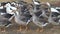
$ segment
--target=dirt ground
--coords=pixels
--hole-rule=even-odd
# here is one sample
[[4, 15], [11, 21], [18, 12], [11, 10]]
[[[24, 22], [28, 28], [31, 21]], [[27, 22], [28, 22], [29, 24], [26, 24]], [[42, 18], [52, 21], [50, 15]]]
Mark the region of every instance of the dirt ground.
[[[20, 26], [21, 25], [16, 24], [13, 20], [13, 24], [12, 22], [13, 25], [7, 28], [5, 28], [5, 33], [4, 31], [3, 33], [0, 29], [0, 34], [60, 34], [60, 25], [58, 26], [54, 26], [51, 24], [47, 25], [49, 26], [44, 27], [44, 30], [41, 32], [40, 32], [36, 30], [40, 27], [37, 26], [33, 23], [32, 22], [28, 24], [28, 30], [24, 30], [27, 28], [24, 27], [23, 26], [21, 31], [18, 31]], [[3, 28], [4, 30], [4, 27], [2, 27]], [[40, 29], [40, 30], [41, 30], [42, 29]]]
[[[42, 32], [36, 31], [37, 27], [33, 26], [30, 26], [30, 29], [28, 30], [23, 29], [22, 31], [16, 31], [20, 28], [18, 28], [19, 26], [14, 25], [10, 27], [5, 29], [7, 31], [3, 32], [0, 31], [0, 34], [60, 34], [60, 26], [55, 26], [48, 28], [44, 28], [46, 29]], [[34, 27], [35, 27], [35, 28], [34, 29]]]

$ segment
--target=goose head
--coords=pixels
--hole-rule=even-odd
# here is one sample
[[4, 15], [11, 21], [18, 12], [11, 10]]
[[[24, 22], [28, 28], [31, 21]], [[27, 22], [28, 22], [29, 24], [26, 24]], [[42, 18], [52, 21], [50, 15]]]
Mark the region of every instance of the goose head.
[[49, 2], [46, 2], [46, 4], [50, 7], [51, 6]]

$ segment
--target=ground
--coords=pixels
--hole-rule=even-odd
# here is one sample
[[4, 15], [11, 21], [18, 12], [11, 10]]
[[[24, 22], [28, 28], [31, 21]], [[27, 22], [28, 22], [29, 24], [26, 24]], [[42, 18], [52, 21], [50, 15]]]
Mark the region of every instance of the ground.
[[28, 27], [30, 28], [27, 30], [25, 30], [25, 27], [22, 27], [23, 30], [22, 31], [18, 31], [19, 29], [19, 25], [17, 24], [15, 24], [7, 28], [4, 29], [7, 31], [3, 32], [0, 30], [0, 34], [60, 34], [60, 25], [58, 26], [49, 25], [49, 28], [48, 26], [44, 28], [44, 31], [40, 32], [35, 30], [38, 28], [39, 28], [39, 27], [32, 23], [29, 23]]

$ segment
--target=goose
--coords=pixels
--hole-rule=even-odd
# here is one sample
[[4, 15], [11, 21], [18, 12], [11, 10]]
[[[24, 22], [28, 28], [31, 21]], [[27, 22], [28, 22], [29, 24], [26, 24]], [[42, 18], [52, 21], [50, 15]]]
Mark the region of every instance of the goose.
[[[43, 19], [46, 18], [42, 16], [46, 16], [45, 13], [44, 9], [41, 10], [43, 11], [38, 11], [37, 12], [36, 7], [34, 7], [33, 12], [32, 19], [33, 23], [42, 28], [42, 29], [41, 31], [40, 29], [40, 33], [43, 29], [43, 26], [44, 27], [48, 25], [48, 23]], [[37, 13], [39, 15], [37, 16], [36, 16]], [[40, 7], [40, 9], [41, 9], [41, 8]], [[40, 17], [39, 18], [39, 16], [40, 16]], [[38, 30], [39, 30], [39, 29], [38, 28]], [[35, 14], [35, 13], [36, 13], [36, 14]]]
[[6, 25], [11, 24], [10, 20], [9, 22], [8, 19], [3, 16], [0, 15], [0, 26], [4, 26], [9, 27]]
[[[24, 12], [22, 16], [21, 11], [22, 13], [21, 8], [21, 6], [18, 10], [18, 11], [15, 12], [15, 18], [14, 19], [17, 24], [24, 26], [27, 26], [29, 24], [30, 20], [29, 13], [25, 13], [24, 15]], [[21, 26], [20, 27], [20, 32], [21, 30]], [[26, 28], [27, 30], [27, 27]]]
[[[4, 4], [2, 9], [0, 9], [0, 14], [1, 16], [0, 20], [2, 17], [2, 19], [6, 18], [6, 19], [10, 19], [8, 17], [9, 17], [11, 16], [7, 14], [6, 9], [4, 6], [6, 3], [5, 4], [3, 3]], [[7, 23], [5, 24], [9, 25], [8, 21]], [[11, 21], [7, 20], [9, 21], [9, 22]], [[4, 21], [5, 21], [5, 20], [4, 19]], [[7, 27], [8, 27], [8, 26], [7, 25]], [[5, 16], [6, 16], [6, 17], [5, 17]]]
[[51, 6], [49, 2], [45, 3], [51, 8], [51, 12], [55, 12], [59, 13], [59, 11], [52, 7]]
[[[17, 8], [10, 5], [12, 4], [8, 3], [4, 6], [6, 9], [7, 14], [4, 15], [8, 16], [6, 15], [10, 16], [7, 18], [9, 18], [9, 22], [14, 16], [14, 11], [18, 9]], [[11, 18], [10, 19], [10, 17], [11, 17]]]
[[[35, 14], [32, 16], [33, 22], [34, 24], [36, 24], [37, 26], [41, 27], [42, 29], [40, 30], [41, 33], [43, 31], [43, 27], [45, 27], [49, 23], [43, 22], [43, 21], [39, 21], [39, 19], [41, 20], [42, 19], [36, 16]], [[36, 30], [39, 31], [39, 28]], [[37, 13], [38, 14], [38, 13]], [[40, 17], [41, 17], [41, 16]], [[43, 18], [42, 18], [43, 19]]]
[[[48, 20], [48, 21], [54, 25], [59, 25], [59, 23], [54, 21], [54, 20], [59, 19], [56, 17], [59, 15], [60, 15], [58, 10], [56, 10], [56, 9], [51, 7], [51, 6], [49, 2], [47, 4], [50, 8], [51, 11], [50, 16]], [[53, 15], [53, 16], [52, 17], [52, 15]], [[58, 20], [58, 21], [59, 21], [60, 20]]]
[[[54, 25], [59, 25], [59, 23], [60, 17], [59, 19], [56, 15], [56, 17], [52, 17], [52, 13], [51, 13], [49, 18], [48, 21], [50, 23]], [[58, 18], [58, 22], [57, 20]]]
[[[8, 21], [8, 19], [3, 16], [0, 15], [0, 27], [6, 27], [1, 29], [2, 30], [2, 32], [5, 32], [5, 28], [7, 28], [12, 25], [10, 21]], [[3, 29], [3, 30], [2, 29]]]

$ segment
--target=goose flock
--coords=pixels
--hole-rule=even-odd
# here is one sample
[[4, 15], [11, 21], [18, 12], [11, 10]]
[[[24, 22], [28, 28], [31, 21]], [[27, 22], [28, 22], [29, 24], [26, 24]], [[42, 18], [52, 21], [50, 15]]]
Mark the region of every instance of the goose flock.
[[40, 2], [36, 0], [32, 0], [32, 3], [28, 3], [24, 1], [16, 2], [15, 1], [11, 2], [4, 2], [0, 3], [0, 26], [4, 26], [8, 27], [13, 24], [11, 22], [11, 21], [14, 16], [14, 18], [15, 22], [20, 25], [26, 26], [31, 22], [32, 22], [36, 25], [42, 28], [46, 26], [51, 23], [51, 24], [56, 25], [60, 25], [60, 11], [59, 7], [52, 7], [50, 3], [49, 2], [43, 3]]

